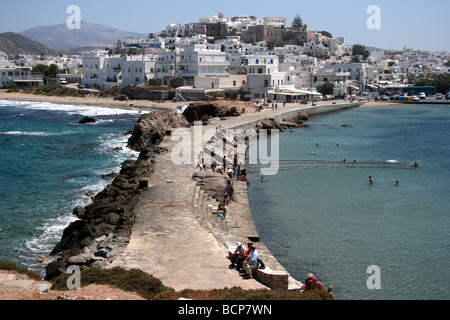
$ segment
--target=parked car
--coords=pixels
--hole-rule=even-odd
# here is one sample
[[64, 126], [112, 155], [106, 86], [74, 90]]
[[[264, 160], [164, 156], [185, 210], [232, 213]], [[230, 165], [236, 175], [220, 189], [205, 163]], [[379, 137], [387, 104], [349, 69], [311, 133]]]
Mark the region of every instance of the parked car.
[[383, 101], [388, 101], [389, 99], [390, 98], [386, 95], [383, 95], [379, 98]]
[[421, 99], [425, 99], [426, 98], [426, 94], [423, 92], [422, 91], [419, 95], [420, 100]]
[[441, 93], [437, 93], [436, 95], [436, 99], [443, 99], [443, 95]]
[[413, 97], [413, 101], [420, 101], [420, 100], [419, 96], [413, 96], [412, 99]]
[[365, 101], [367, 98], [363, 96], [359, 96], [361, 97], [358, 97], [358, 101]]

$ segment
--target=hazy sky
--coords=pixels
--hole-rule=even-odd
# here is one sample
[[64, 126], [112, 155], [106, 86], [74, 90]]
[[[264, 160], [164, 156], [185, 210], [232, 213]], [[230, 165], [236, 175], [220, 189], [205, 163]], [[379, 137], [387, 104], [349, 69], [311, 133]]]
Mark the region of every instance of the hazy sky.
[[[262, 18], [269, 16], [277, 16], [286, 17], [289, 27], [296, 14], [300, 15], [304, 23], [314, 30], [330, 32], [334, 36], [344, 36], [347, 44], [359, 43], [385, 49], [401, 49], [405, 46], [412, 48], [433, 51], [450, 50], [450, 0], [315, 0], [225, 0], [221, 1], [215, 0], [78, 0], [25, 0], [9, 1], [1, 0], [0, 5], [0, 32], [19, 32], [36, 26], [60, 24], [65, 24], [70, 15], [65, 12], [70, 5], [76, 5], [80, 8], [82, 21], [114, 27], [123, 30], [144, 33], [158, 33], [168, 25], [172, 23], [198, 22], [198, 18], [215, 15], [223, 11], [225, 18], [246, 14]], [[379, 20], [371, 20], [372, 12], [367, 14], [367, 8], [373, 4], [379, 7]], [[380, 29], [368, 29], [367, 20], [374, 22], [380, 21]]]

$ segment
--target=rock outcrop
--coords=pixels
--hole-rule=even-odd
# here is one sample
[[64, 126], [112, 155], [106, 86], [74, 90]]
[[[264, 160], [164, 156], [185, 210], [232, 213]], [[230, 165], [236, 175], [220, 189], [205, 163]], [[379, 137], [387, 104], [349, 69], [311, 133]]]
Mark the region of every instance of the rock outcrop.
[[195, 121], [204, 121], [210, 119], [210, 118], [221, 117], [241, 116], [243, 114], [256, 113], [258, 110], [254, 102], [237, 101], [229, 100], [218, 100], [216, 101], [212, 101], [198, 102], [192, 103], [187, 107], [183, 113], [186, 119], [189, 123], [193, 123]]
[[199, 171], [199, 172], [194, 173], [192, 179], [197, 182], [201, 189], [207, 193], [212, 197], [218, 201], [221, 201], [223, 197], [228, 196], [226, 197], [233, 198], [233, 187], [232, 182], [227, 175], [214, 172]]
[[180, 113], [172, 111], [165, 111], [161, 112], [154, 112], [142, 115], [136, 123], [132, 134], [128, 141], [128, 147], [137, 151], [141, 151], [145, 149], [156, 145], [160, 143], [166, 135], [168, 130], [175, 128], [184, 127], [188, 125], [187, 121]]
[[94, 123], [96, 122], [96, 119], [92, 117], [87, 116], [85, 117], [80, 120], [79, 119], [79, 124]]

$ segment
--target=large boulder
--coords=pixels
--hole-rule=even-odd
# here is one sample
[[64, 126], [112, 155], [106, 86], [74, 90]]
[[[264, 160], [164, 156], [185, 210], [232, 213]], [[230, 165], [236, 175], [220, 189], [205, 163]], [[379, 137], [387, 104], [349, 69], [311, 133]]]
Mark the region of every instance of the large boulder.
[[197, 182], [201, 189], [216, 200], [221, 201], [224, 196], [232, 198], [233, 194], [232, 182], [231, 182], [229, 177], [226, 175], [214, 172], [199, 171], [199, 172], [194, 173], [192, 179]]
[[141, 116], [135, 125], [134, 130], [128, 141], [128, 147], [137, 151], [142, 151], [147, 148], [155, 146], [161, 142], [169, 129], [183, 127], [189, 125], [183, 115], [177, 112], [171, 111], [163, 111], [161, 112], [154, 112], [145, 114]]

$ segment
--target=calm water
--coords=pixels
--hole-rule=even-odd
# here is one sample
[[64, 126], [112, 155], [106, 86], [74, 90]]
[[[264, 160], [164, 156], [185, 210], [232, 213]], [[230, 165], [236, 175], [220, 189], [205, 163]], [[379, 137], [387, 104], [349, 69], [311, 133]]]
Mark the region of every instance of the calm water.
[[[119, 166], [124, 160], [138, 155], [125, 147], [128, 138], [122, 134], [132, 129], [139, 116], [139, 111], [100, 107], [5, 101], [0, 101], [0, 261], [11, 261], [44, 274], [44, 264], [36, 263], [37, 259], [47, 256], [61, 237], [63, 230], [68, 223], [75, 220], [72, 211], [75, 206], [88, 204], [90, 200], [86, 193], [90, 191], [96, 193], [102, 190], [111, 180], [103, 179], [101, 175], [120, 171]], [[98, 121], [94, 124], [81, 125], [77, 122], [85, 116], [94, 116]], [[113, 151], [117, 147], [121, 147], [122, 151]]]
[[[337, 299], [450, 299], [446, 286], [450, 283], [449, 229], [450, 225], [450, 105], [392, 105], [390, 106], [362, 107], [312, 118], [307, 122], [313, 127], [286, 131], [280, 134], [280, 170], [276, 175], [266, 176], [266, 182], [259, 182], [258, 168], [254, 165], [249, 192], [251, 208], [262, 240], [286, 269], [296, 278], [303, 281], [309, 272], [315, 273], [325, 286], [332, 285]], [[379, 266], [381, 289], [368, 290], [367, 281], [373, 272], [367, 273], [368, 266]], [[374, 183], [369, 185], [369, 176], [373, 177]], [[411, 167], [417, 161], [420, 168]], [[347, 123], [352, 127], [341, 127]]]

